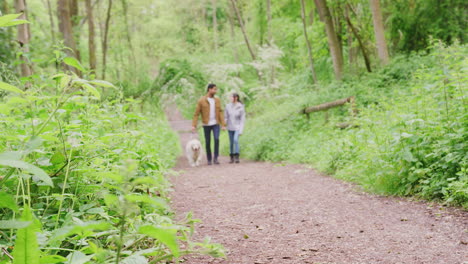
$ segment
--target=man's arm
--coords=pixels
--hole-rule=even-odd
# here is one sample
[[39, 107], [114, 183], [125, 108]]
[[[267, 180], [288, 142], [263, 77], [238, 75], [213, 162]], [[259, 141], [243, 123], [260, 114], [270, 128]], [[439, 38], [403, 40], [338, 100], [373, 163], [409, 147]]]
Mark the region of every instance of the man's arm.
[[226, 129], [226, 123], [223, 117], [224, 117], [224, 112], [220, 101], [220, 108], [221, 124], [223, 129]]
[[196, 107], [192, 121], [192, 131], [195, 132], [196, 130], [199, 114], [200, 116], [201, 108], [200, 101], [198, 101]]

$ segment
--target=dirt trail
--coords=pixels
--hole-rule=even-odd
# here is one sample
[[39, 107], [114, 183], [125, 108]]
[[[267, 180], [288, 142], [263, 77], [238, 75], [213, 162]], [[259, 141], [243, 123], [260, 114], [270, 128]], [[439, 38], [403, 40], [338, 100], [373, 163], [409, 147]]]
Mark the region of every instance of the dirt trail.
[[[180, 158], [176, 168], [182, 174], [171, 179], [176, 189], [172, 196], [173, 206], [179, 217], [190, 211], [204, 223], [197, 225], [197, 239], [210, 236], [213, 242], [221, 243], [226, 247], [228, 259], [223, 260], [202, 256], [192, 256], [185, 259], [184, 263], [250, 263], [379, 263], [468, 263], [468, 213], [457, 209], [397, 198], [376, 196], [362, 192], [355, 186], [320, 174], [303, 166], [244, 161], [237, 165], [228, 164], [228, 158], [221, 157], [221, 165], [190, 168], [185, 158]], [[174, 130], [179, 131], [183, 147], [190, 138], [190, 122], [183, 119], [177, 110], [171, 108], [169, 117]]]

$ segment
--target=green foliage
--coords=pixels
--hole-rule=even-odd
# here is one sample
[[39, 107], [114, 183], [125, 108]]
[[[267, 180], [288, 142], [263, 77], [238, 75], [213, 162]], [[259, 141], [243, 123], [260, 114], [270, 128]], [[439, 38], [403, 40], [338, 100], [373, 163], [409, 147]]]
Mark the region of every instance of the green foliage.
[[[247, 122], [245, 135], [240, 138], [243, 150], [250, 158], [275, 161], [284, 160], [312, 164], [327, 173], [334, 174], [338, 177], [360, 183], [368, 190], [399, 195], [415, 195], [423, 198], [441, 200], [451, 204], [468, 206], [467, 186], [468, 142], [466, 99], [467, 95], [466, 77], [467, 61], [463, 54], [467, 53], [467, 47], [458, 45], [448, 47], [435, 43], [430, 56], [422, 57], [416, 55], [409, 58], [398, 58], [387, 67], [376, 73], [331, 84], [317, 92], [311, 92], [299, 79], [293, 80], [287, 92], [291, 96], [284, 98], [278, 93], [275, 99], [269, 102], [258, 100], [248, 109], [256, 115]], [[355, 94], [360, 112], [358, 117], [353, 119], [348, 106], [329, 110], [329, 120], [326, 124], [322, 112], [311, 114], [309, 118], [297, 114], [302, 107], [339, 99]], [[342, 130], [335, 128], [336, 123], [349, 122], [357, 126]]]
[[37, 220], [32, 215], [30, 208], [26, 205], [23, 212], [21, 220], [29, 223], [28, 227], [20, 228], [17, 232], [15, 247], [12, 254], [14, 259], [13, 264], [40, 264], [40, 252], [36, 233], [40, 232], [40, 226]]
[[399, 49], [407, 52], [424, 49], [430, 45], [430, 38], [440, 39], [449, 44], [454, 43], [457, 39], [463, 43], [467, 41], [467, 14], [466, 10], [468, 6], [465, 0], [449, 0], [445, 1], [431, 0], [419, 0], [410, 2], [398, 0], [399, 1], [389, 1], [388, 8], [390, 15], [389, 19], [391, 36], [394, 41], [394, 45]]
[[[41, 81], [31, 82], [27, 90], [22, 90], [2, 82], [1, 87], [7, 92], [0, 102], [0, 112], [2, 131], [0, 138], [0, 185], [1, 209], [0, 228], [13, 230], [2, 234], [0, 244], [6, 248], [12, 248], [16, 263], [60, 263], [66, 261], [73, 263], [129, 263], [133, 260], [158, 262], [164, 260], [175, 260], [181, 255], [204, 251], [205, 247], [216, 246], [205, 243], [192, 243], [193, 220], [187, 218], [187, 223], [175, 224], [168, 202], [170, 184], [166, 178], [180, 151], [177, 136], [172, 132], [160, 108], [147, 113], [139, 110], [145, 108], [142, 101], [117, 97], [111, 101], [103, 100], [104, 96], [117, 90], [111, 83], [94, 79], [86, 80], [73, 75], [59, 73]], [[16, 217], [17, 207], [26, 207], [20, 222]], [[0, 260], [8, 264], [8, 257], [2, 253]], [[68, 64], [79, 66], [78, 61], [68, 60]], [[180, 245], [187, 249], [180, 253]], [[37, 215], [37, 219], [31, 216], [32, 211]], [[223, 255], [220, 247], [216, 254]], [[144, 232], [148, 228], [156, 229]]]

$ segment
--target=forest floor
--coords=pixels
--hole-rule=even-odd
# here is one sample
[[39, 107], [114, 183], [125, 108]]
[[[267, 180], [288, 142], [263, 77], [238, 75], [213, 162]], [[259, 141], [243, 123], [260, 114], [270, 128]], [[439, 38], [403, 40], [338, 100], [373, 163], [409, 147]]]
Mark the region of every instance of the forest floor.
[[[299, 263], [468, 263], [468, 212], [455, 208], [447, 208], [437, 204], [394, 197], [384, 197], [363, 192], [358, 186], [323, 175], [303, 165], [257, 162], [242, 160], [240, 164], [228, 164], [228, 157], [220, 157], [221, 165], [207, 166], [205, 161], [201, 167], [191, 168], [184, 157], [180, 157], [175, 169], [181, 173], [171, 179], [175, 190], [172, 195], [172, 206], [181, 220], [187, 212], [192, 211], [195, 218], [202, 220], [196, 227], [195, 239], [200, 240], [208, 236], [212, 242], [221, 243], [227, 249], [227, 259], [216, 259], [205, 256], [190, 256], [184, 258], [183, 263], [236, 263], [248, 264]], [[175, 108], [171, 107], [167, 113], [173, 129], [179, 132], [182, 146], [192, 137], [190, 121], [184, 119]]]

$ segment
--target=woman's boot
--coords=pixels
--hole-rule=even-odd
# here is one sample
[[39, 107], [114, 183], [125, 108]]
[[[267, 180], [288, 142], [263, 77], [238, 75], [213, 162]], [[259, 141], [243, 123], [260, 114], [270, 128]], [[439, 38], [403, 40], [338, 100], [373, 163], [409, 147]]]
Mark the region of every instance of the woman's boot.
[[234, 157], [235, 155], [234, 154], [230, 154], [230, 162], [228, 163], [232, 163], [230, 164], [234, 163], [235, 159], [234, 161]]
[[239, 154], [235, 154], [235, 163], [240, 163], [239, 155], [240, 156]]

